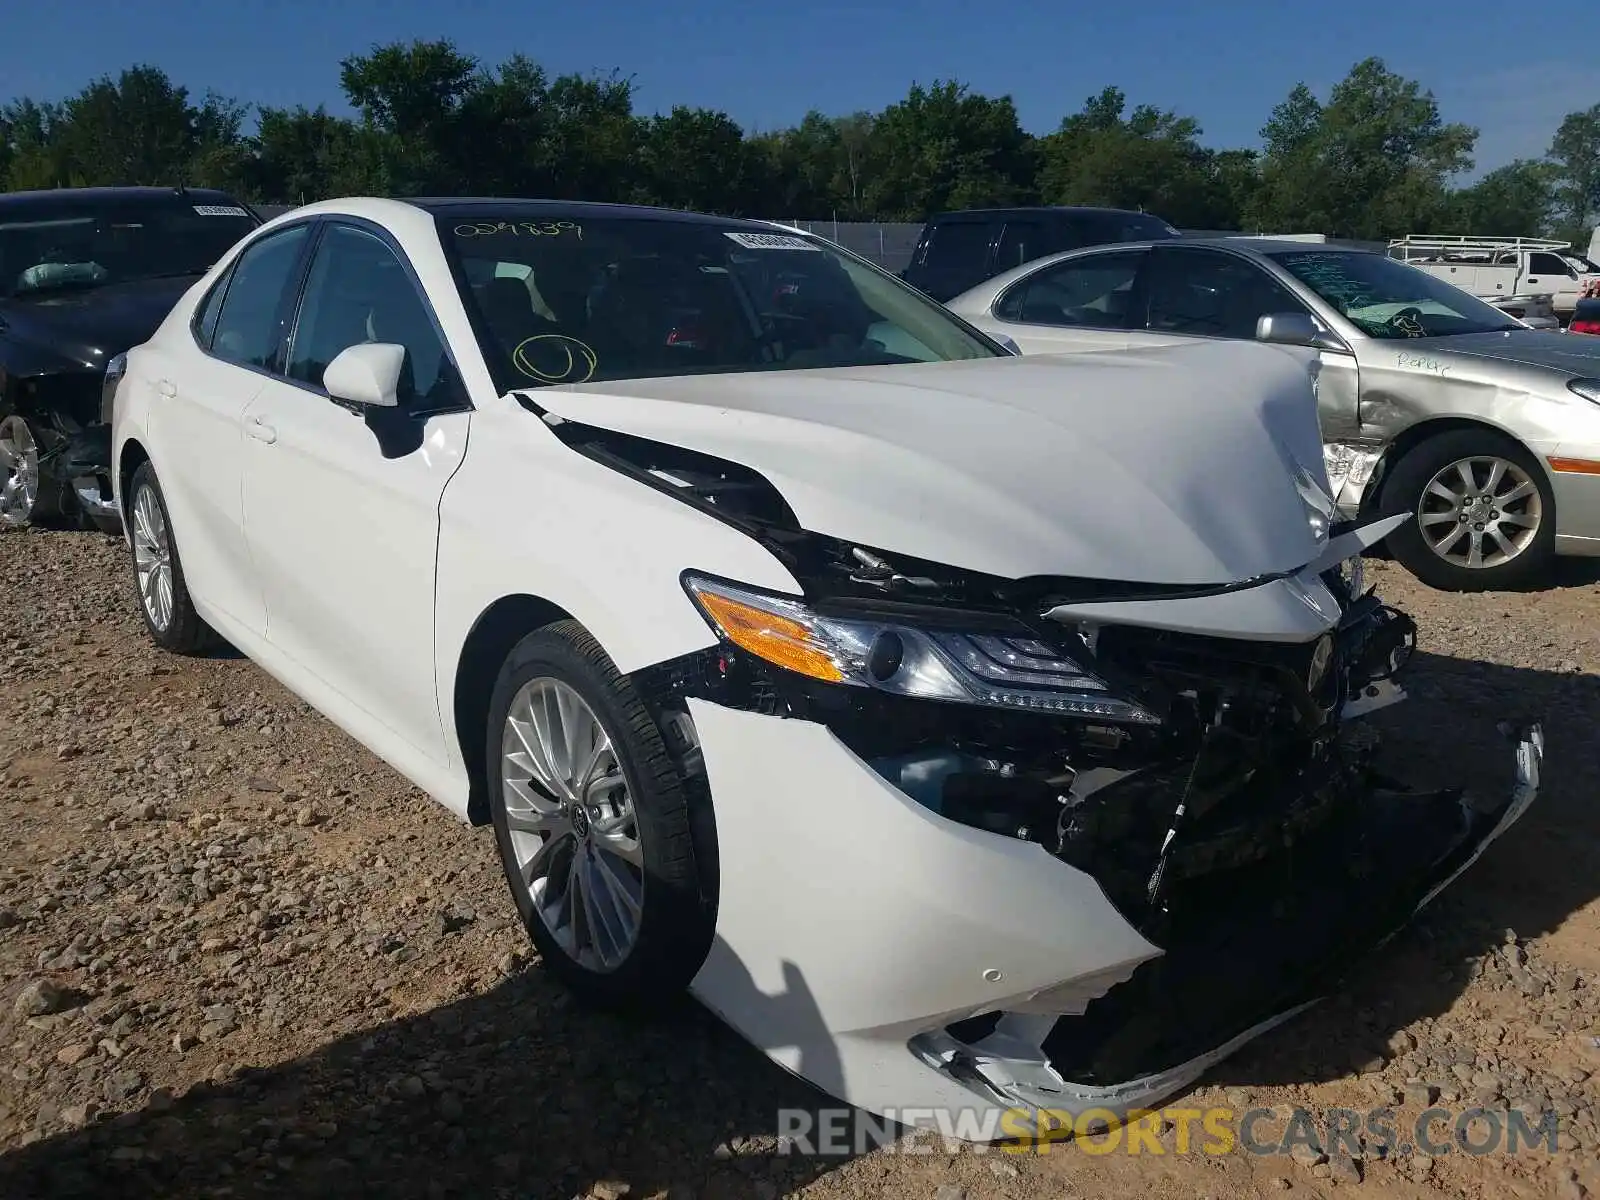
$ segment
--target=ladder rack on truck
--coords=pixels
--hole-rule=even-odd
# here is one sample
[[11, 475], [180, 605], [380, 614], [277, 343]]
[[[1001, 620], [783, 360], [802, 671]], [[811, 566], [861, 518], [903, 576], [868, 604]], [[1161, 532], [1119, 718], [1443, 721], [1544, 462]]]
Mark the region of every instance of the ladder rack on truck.
[[1472, 261], [1516, 261], [1516, 256], [1528, 252], [1563, 253], [1571, 250], [1571, 242], [1552, 239], [1517, 237], [1492, 237], [1408, 235], [1388, 242], [1388, 256], [1405, 262]]

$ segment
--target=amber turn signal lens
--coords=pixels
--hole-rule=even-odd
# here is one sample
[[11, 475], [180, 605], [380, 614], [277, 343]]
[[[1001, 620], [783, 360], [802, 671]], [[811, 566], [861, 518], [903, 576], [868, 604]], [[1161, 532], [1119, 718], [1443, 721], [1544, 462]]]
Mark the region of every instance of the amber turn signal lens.
[[706, 612], [717, 624], [726, 638], [735, 645], [777, 666], [826, 682], [840, 682], [846, 677], [823, 647], [817, 643], [809, 628], [801, 622], [766, 611], [702, 588], [696, 595]]

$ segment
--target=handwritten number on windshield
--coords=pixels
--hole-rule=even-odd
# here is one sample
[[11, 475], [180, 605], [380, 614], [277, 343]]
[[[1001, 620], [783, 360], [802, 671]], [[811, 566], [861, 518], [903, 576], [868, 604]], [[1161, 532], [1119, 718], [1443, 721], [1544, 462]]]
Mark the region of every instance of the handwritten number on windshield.
[[554, 221], [550, 222], [509, 222], [461, 224], [454, 228], [455, 235], [464, 238], [500, 236], [525, 236], [538, 237], [571, 235], [582, 241], [583, 235], [582, 226], [570, 221]]

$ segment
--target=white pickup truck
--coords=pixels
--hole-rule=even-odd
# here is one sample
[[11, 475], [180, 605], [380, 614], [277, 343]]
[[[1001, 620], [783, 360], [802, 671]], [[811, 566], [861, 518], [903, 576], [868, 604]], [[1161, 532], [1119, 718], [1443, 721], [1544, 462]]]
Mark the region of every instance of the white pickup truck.
[[1600, 279], [1600, 267], [1577, 251], [1568, 242], [1533, 238], [1488, 238], [1412, 235], [1389, 242], [1388, 255], [1447, 281], [1476, 296], [1495, 302], [1507, 297], [1549, 295], [1552, 308], [1562, 319], [1569, 319], [1586, 283]]

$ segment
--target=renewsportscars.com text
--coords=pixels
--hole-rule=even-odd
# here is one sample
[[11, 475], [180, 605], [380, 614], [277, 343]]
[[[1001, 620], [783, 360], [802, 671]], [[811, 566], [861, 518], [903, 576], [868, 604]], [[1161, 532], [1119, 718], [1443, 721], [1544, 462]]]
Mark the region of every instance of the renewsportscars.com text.
[[973, 1142], [976, 1152], [1043, 1153], [1066, 1144], [1088, 1154], [1223, 1155], [1241, 1152], [1262, 1156], [1292, 1154], [1299, 1148], [1326, 1154], [1343, 1152], [1353, 1157], [1410, 1153], [1428, 1156], [1514, 1154], [1529, 1150], [1556, 1151], [1560, 1125], [1554, 1112], [1527, 1113], [1520, 1110], [1431, 1107], [1405, 1119], [1393, 1108], [1293, 1110], [1286, 1116], [1270, 1108], [1169, 1108], [1132, 1111], [1121, 1121], [1107, 1109], [1089, 1109], [1075, 1116], [1063, 1110], [995, 1109], [897, 1109], [880, 1116], [849, 1108], [779, 1110], [777, 1128], [779, 1154], [850, 1156], [878, 1150], [898, 1154], [930, 1154]]

